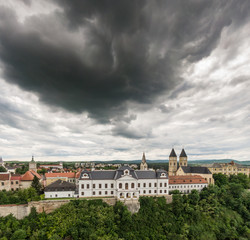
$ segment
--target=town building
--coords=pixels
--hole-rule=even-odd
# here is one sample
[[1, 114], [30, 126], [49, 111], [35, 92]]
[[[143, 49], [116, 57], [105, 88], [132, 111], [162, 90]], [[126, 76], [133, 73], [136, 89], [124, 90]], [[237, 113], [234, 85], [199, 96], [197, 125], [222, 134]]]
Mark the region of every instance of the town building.
[[21, 175], [13, 174], [10, 176], [10, 184], [11, 190], [14, 190], [12, 191], [20, 189], [21, 183]]
[[178, 190], [182, 193], [185, 194], [191, 193], [192, 189], [193, 190], [201, 191], [203, 188], [208, 186], [208, 182], [202, 177], [198, 175], [185, 175], [183, 176], [169, 176], [169, 191], [171, 194], [171, 191]]
[[208, 183], [209, 184], [214, 184], [214, 180], [212, 174], [207, 167], [188, 166], [187, 166], [183, 166], [179, 167], [176, 173], [177, 176], [197, 175], [198, 175], [204, 178]]
[[3, 190], [9, 191], [11, 189], [10, 186], [10, 174], [5, 172], [1, 172], [0, 175], [0, 188], [1, 192]]
[[78, 176], [78, 179], [80, 174], [76, 175], [78, 174], [74, 172], [67, 172], [59, 173], [61, 172], [57, 172], [55, 173], [45, 173], [45, 180], [46, 184], [45, 185], [47, 186], [56, 181], [60, 179], [60, 180], [65, 181], [71, 183], [75, 183], [77, 182], [77, 178]]
[[168, 195], [168, 173], [164, 170], [159, 170], [155, 171], [149, 170], [135, 170], [127, 166], [123, 166], [116, 170], [108, 170], [82, 171], [79, 181], [79, 197], [114, 197], [120, 200], [131, 199], [137, 199], [141, 196], [161, 196]]
[[45, 198], [67, 198], [74, 197], [76, 196], [75, 192], [76, 190], [76, 186], [75, 184], [64, 181], [63, 181], [60, 179], [57, 180], [46, 187], [45, 188], [44, 192], [45, 194]]
[[5, 165], [3, 160], [1, 156], [0, 159], [0, 166], [4, 167], [5, 169]]
[[21, 179], [21, 183], [20, 188], [25, 189], [31, 187], [32, 182], [35, 176], [39, 179], [40, 182], [42, 182], [42, 178], [38, 173], [33, 170], [31, 170], [27, 171], [24, 175], [22, 175]]
[[63, 169], [63, 163], [61, 162], [58, 164], [43, 164], [38, 167], [42, 169], [43, 168], [47, 170], [56, 171], [62, 171]]
[[236, 175], [240, 173], [241, 173], [248, 176], [250, 175], [250, 168], [234, 162], [235, 161], [232, 161], [228, 163], [215, 163], [206, 165], [211, 172], [212, 174], [216, 174], [221, 173], [229, 176], [230, 175]]

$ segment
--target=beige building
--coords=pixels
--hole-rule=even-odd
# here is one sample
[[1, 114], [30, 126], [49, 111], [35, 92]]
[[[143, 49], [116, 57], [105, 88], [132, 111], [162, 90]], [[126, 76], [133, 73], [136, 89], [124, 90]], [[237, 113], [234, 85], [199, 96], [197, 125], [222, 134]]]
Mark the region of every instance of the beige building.
[[76, 183], [76, 178], [79, 177], [77, 173], [73, 172], [69, 172], [65, 173], [67, 172], [62, 173], [58, 172], [59, 173], [45, 173], [46, 182], [46, 186], [47, 186], [56, 181], [59, 180], [66, 181], [64, 182]]
[[148, 170], [148, 166], [146, 162], [146, 159], [144, 151], [143, 153], [142, 160], [140, 166], [140, 170]]
[[213, 174], [221, 173], [229, 176], [230, 175], [236, 175], [240, 173], [241, 173], [248, 176], [250, 175], [250, 169], [249, 167], [238, 164], [233, 161], [229, 162], [231, 163], [215, 163], [208, 165], [206, 165], [208, 168], [212, 173]]
[[207, 167], [199, 167], [193, 166], [195, 167], [187, 166], [182, 166], [180, 167], [179, 167], [176, 173], [177, 176], [190, 175], [198, 175], [202, 177], [206, 180], [208, 184], [214, 184], [214, 180], [212, 174]]

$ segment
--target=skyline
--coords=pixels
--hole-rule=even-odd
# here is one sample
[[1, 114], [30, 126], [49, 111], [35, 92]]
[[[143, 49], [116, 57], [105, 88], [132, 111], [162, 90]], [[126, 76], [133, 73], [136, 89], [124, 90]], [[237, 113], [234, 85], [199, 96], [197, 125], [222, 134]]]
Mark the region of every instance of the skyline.
[[117, 1], [58, 1], [8, 0], [0, 4], [0, 155], [5, 160], [24, 159], [29, 160], [33, 154], [36, 159], [56, 161], [121, 160], [141, 159], [142, 152], [146, 153], [147, 159], [167, 159], [173, 146], [178, 156], [183, 146], [190, 160], [221, 159], [250, 160], [250, 97], [249, 93], [250, 85], [250, 1], [159, 1], [151, 2], [135, 1], [131, 2]]

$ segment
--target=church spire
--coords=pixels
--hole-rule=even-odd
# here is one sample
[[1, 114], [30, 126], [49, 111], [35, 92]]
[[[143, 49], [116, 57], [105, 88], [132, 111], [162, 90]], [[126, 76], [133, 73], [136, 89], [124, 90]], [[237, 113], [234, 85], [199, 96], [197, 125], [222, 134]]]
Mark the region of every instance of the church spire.
[[146, 162], [146, 159], [144, 151], [143, 153], [142, 160], [140, 166], [140, 170], [148, 170], [148, 166]]

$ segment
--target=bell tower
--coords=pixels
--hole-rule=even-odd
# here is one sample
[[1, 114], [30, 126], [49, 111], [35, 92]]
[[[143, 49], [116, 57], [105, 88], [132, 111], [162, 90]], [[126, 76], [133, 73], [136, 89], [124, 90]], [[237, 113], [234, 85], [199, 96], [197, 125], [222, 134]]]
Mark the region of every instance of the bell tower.
[[184, 148], [183, 148], [179, 157], [179, 164], [180, 168], [182, 166], [187, 166], [187, 156], [185, 152]]
[[177, 167], [177, 156], [173, 147], [172, 150], [169, 156], [169, 176], [174, 176], [176, 175]]
[[32, 159], [30, 163], [29, 161], [29, 170], [33, 170], [33, 171], [37, 172], [37, 165], [35, 161], [34, 160], [34, 156], [32, 156]]

